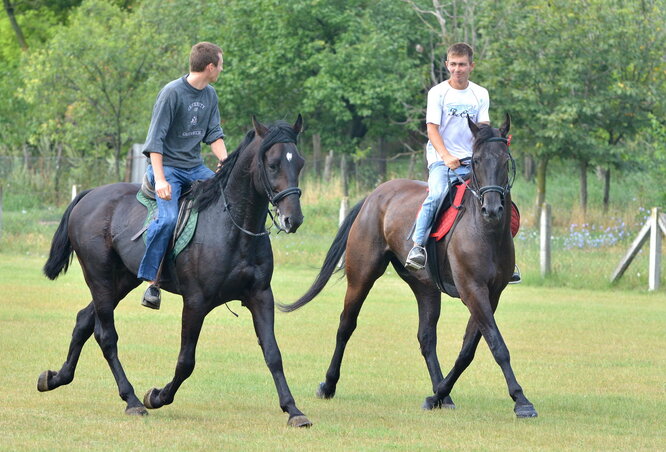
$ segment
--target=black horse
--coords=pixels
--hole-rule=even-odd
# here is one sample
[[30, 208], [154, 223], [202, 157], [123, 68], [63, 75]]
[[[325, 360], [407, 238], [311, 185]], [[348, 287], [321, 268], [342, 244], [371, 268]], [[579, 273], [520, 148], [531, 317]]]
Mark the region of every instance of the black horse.
[[455, 407], [449, 395], [456, 381], [472, 361], [481, 336], [486, 340], [495, 359], [502, 369], [512, 398], [515, 402], [514, 411], [518, 417], [533, 417], [538, 414], [517, 382], [510, 364], [509, 353], [494, 318], [501, 293], [508, 283], [514, 268], [514, 250], [510, 227], [511, 215], [510, 172], [513, 162], [508, 151], [507, 135], [510, 127], [509, 115], [499, 130], [488, 126], [479, 126], [467, 120], [475, 138], [472, 160], [472, 180], [463, 199], [463, 213], [451, 233], [435, 247], [439, 263], [437, 279], [459, 296], [471, 313], [460, 353], [453, 368], [444, 379], [436, 352], [436, 326], [440, 316], [441, 294], [426, 270], [408, 272], [403, 264], [411, 245], [410, 228], [426, 195], [425, 183], [401, 179], [384, 183], [352, 209], [341, 226], [328, 252], [320, 273], [310, 289], [292, 305], [279, 305], [280, 310], [289, 312], [301, 307], [317, 296], [327, 283], [341, 258], [345, 255], [345, 270], [347, 278], [347, 290], [336, 339], [336, 346], [325, 380], [318, 388], [317, 395], [322, 398], [333, 398], [340, 375], [340, 369], [346, 345], [357, 325], [357, 318], [363, 303], [376, 280], [383, 274], [390, 262], [416, 295], [419, 314], [418, 340], [431, 378], [434, 395], [426, 399], [423, 408]]
[[281, 355], [274, 335], [274, 301], [271, 285], [273, 258], [271, 244], [265, 228], [269, 201], [277, 209], [277, 226], [289, 233], [294, 233], [303, 222], [297, 181], [304, 162], [295, 144], [302, 127], [300, 114], [294, 126], [281, 121], [268, 128], [253, 119], [253, 128], [212, 179], [196, 184], [191, 195], [199, 211], [198, 226], [190, 244], [167, 269], [162, 288], [183, 296], [181, 347], [173, 379], [161, 389], [152, 388], [140, 402], [118, 359], [114, 309], [127, 294], [141, 283], [136, 274], [145, 248], [141, 240], [133, 242], [132, 237], [141, 228], [146, 216], [146, 208], [135, 199], [139, 185], [124, 183], [111, 184], [83, 192], [75, 198], [65, 212], [54, 237], [44, 272], [52, 280], [66, 270], [75, 251], [92, 295], [92, 302], [78, 313], [66, 362], [59, 371], [45, 371], [38, 378], [38, 391], [48, 391], [71, 382], [83, 346], [93, 333], [116, 380], [121, 398], [127, 403], [125, 413], [147, 415], [146, 408], [154, 409], [172, 403], [179, 387], [194, 371], [196, 346], [205, 316], [214, 308], [232, 300], [239, 300], [251, 313], [257, 337], [278, 392], [280, 408], [289, 414], [288, 424], [294, 426], [311, 426], [310, 422], [296, 406], [284, 375]]

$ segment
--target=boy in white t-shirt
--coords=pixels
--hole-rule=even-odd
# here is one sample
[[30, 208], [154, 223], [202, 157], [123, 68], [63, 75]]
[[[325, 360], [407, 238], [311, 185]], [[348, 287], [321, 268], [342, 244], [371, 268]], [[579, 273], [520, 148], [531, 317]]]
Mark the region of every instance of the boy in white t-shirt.
[[[489, 124], [489, 95], [486, 89], [470, 81], [469, 76], [474, 68], [473, 50], [467, 43], [456, 43], [448, 48], [446, 65], [450, 75], [449, 79], [431, 88], [428, 94], [426, 120], [427, 131], [429, 140], [427, 144], [427, 160], [429, 172], [428, 184], [429, 192], [418, 215], [413, 236], [414, 245], [407, 257], [404, 267], [416, 271], [423, 269], [426, 263], [426, 253], [424, 246], [427, 240], [426, 234], [433, 222], [437, 209], [448, 190], [449, 180], [465, 176], [470, 172], [469, 161], [472, 155], [473, 136], [467, 122], [468, 115], [475, 123]], [[520, 282], [520, 277], [517, 268], [511, 282]]]

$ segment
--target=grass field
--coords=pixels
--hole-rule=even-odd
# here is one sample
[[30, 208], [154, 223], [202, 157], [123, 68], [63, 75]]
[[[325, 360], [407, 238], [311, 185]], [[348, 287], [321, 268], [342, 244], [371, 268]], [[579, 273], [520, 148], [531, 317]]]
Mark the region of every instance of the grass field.
[[[276, 315], [276, 329], [288, 380], [298, 405], [315, 425], [308, 430], [286, 428], [287, 417], [279, 409], [275, 388], [254, 336], [249, 313], [236, 301], [229, 306], [240, 315], [237, 319], [222, 306], [209, 316], [200, 339], [195, 372], [180, 390], [174, 403], [140, 419], [126, 416], [115, 383], [96, 343], [92, 339], [84, 349], [74, 383], [45, 394], [36, 390], [37, 375], [45, 369], [58, 369], [65, 358], [76, 313], [90, 298], [77, 265], [54, 283], [41, 276], [42, 256], [0, 253], [0, 440], [1, 450], [499, 450], [616, 450], [664, 450], [666, 439], [666, 293], [622, 290], [576, 290], [525, 285], [507, 288], [496, 316], [512, 355], [512, 363], [520, 383], [540, 414], [536, 419], [516, 420], [502, 374], [482, 341], [475, 360], [451, 393], [458, 409], [424, 412], [419, 408], [431, 389], [416, 337], [417, 308], [407, 287], [390, 271], [376, 286], [365, 305], [346, 354], [335, 399], [317, 400], [313, 391], [322, 379], [331, 356], [345, 282], [335, 283], [307, 307], [294, 313]], [[172, 376], [178, 351], [180, 299], [169, 295], [158, 313], [139, 306], [140, 291], [135, 291], [118, 307], [116, 317], [120, 337], [119, 354], [139, 397], [149, 388], [166, 384]], [[444, 369], [448, 369], [457, 355], [468, 314], [460, 302], [445, 298], [439, 329], [439, 355]], [[273, 284], [277, 298], [286, 303], [302, 293], [317, 271], [313, 267], [291, 263], [277, 266]]]

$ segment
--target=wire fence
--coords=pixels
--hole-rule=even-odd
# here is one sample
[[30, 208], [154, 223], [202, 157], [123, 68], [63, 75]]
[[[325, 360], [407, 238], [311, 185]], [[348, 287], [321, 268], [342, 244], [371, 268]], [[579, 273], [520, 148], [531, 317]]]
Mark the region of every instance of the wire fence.
[[[69, 201], [73, 190], [78, 191], [114, 182], [141, 182], [147, 160], [139, 154], [119, 162], [111, 158], [37, 157], [31, 156], [0, 156], [0, 185], [4, 193], [4, 208], [8, 210], [23, 209], [51, 205], [60, 205]], [[344, 154], [331, 151], [321, 158], [315, 159], [306, 155], [306, 163], [301, 175], [301, 182], [315, 181], [325, 183], [340, 180], [344, 194], [355, 194], [368, 191], [387, 180], [398, 178], [425, 179], [427, 173], [423, 155], [409, 154], [391, 158], [366, 157], [360, 160]], [[216, 162], [214, 156], [210, 155], [204, 158], [205, 164], [211, 168], [215, 168]]]

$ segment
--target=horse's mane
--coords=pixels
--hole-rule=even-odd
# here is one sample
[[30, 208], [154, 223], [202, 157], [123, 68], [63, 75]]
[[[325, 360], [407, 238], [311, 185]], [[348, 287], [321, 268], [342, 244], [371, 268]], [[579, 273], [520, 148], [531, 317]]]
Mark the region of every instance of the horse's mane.
[[[228, 182], [231, 173], [240, 155], [249, 145], [254, 140], [256, 133], [254, 129], [250, 129], [239, 146], [223, 162], [222, 168], [210, 179], [196, 183], [193, 188], [189, 198], [194, 200], [194, 208], [201, 211], [216, 203], [220, 197]], [[296, 142], [298, 134], [291, 125], [284, 121], [277, 121], [269, 127], [268, 131], [265, 135], [259, 151], [259, 160], [263, 159], [263, 156], [268, 149], [276, 143], [285, 142]]]
[[198, 182], [194, 185], [189, 196], [190, 199], [194, 199], [194, 208], [201, 211], [217, 202], [223, 190], [226, 186], [230, 175], [242, 151], [251, 143], [255, 136], [255, 129], [249, 130], [241, 143], [223, 162], [223, 166], [212, 178]]

